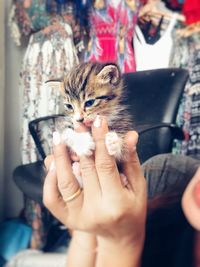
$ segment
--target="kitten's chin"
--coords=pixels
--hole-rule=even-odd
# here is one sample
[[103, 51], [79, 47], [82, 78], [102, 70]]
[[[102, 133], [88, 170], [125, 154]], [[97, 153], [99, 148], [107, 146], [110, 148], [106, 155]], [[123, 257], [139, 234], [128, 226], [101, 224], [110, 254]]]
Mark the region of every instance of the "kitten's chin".
[[91, 127], [93, 122], [93, 120], [84, 120], [83, 124], [87, 127]]

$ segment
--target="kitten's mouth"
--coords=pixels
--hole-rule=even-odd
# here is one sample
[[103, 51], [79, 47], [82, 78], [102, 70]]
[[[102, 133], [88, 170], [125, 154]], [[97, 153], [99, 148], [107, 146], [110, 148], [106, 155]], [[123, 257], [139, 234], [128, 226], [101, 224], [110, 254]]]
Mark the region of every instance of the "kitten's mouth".
[[92, 126], [93, 120], [89, 119], [91, 120], [84, 120], [83, 124], [87, 127], [91, 127]]

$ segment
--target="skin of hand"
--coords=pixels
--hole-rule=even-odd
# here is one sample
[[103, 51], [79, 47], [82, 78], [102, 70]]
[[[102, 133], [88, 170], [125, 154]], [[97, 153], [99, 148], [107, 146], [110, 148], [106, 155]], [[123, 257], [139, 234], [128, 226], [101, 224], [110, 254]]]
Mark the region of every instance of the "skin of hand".
[[[74, 230], [67, 228], [69, 229], [72, 236], [70, 242], [68, 249], [67, 256], [67, 267], [81, 266], [84, 267], [93, 267], [95, 266], [96, 254], [97, 240], [95, 235], [86, 232], [75, 230]], [[45, 160], [45, 165], [47, 170], [52, 167], [55, 168], [55, 166], [54, 155], [48, 155]], [[54, 181], [46, 180], [46, 183], [44, 187], [44, 192], [45, 190], [46, 194], [51, 194], [51, 192], [52, 188], [48, 189], [51, 185], [55, 186]], [[80, 132], [88, 131], [89, 129], [85, 127], [86, 126], [81, 123], [74, 125], [75, 127], [75, 131]], [[69, 150], [69, 154], [72, 162], [79, 162], [80, 160], [78, 156], [73, 152]], [[61, 208], [54, 216], [58, 218], [57, 219], [61, 220], [60, 211], [62, 212]], [[55, 197], [50, 204], [54, 205], [54, 200], [56, 199], [56, 202], [61, 200], [57, 198], [55, 194], [51, 195]], [[63, 201], [61, 201], [61, 206], [63, 205]], [[66, 222], [62, 221], [63, 225]], [[52, 179], [55, 179], [55, 175], [54, 178]], [[76, 256], [79, 255], [78, 257]]]
[[197, 230], [200, 231], [200, 168], [198, 168], [194, 176], [190, 181], [185, 190], [182, 199], [182, 207], [185, 215], [190, 224]]
[[[54, 140], [54, 151], [53, 155], [46, 159], [45, 164], [49, 170], [44, 183], [43, 200], [45, 205], [55, 217], [56, 217], [69, 228], [74, 230], [86, 232], [99, 237], [99, 243], [106, 249], [108, 244], [114, 248], [119, 243], [125, 247], [143, 243], [145, 230], [147, 193], [146, 192], [146, 182], [142, 172], [135, 148], [137, 143], [138, 137], [136, 132], [128, 132], [125, 138], [125, 142], [128, 154], [127, 161], [123, 163], [123, 172], [128, 180], [129, 184], [126, 188], [122, 185], [119, 173], [114, 158], [108, 154], [105, 144], [105, 136], [108, 131], [108, 127], [105, 118], [101, 117], [97, 127], [92, 126], [92, 134], [96, 145], [96, 149], [92, 157], [80, 157], [80, 166], [84, 189], [80, 195], [71, 201], [65, 202], [64, 200], [73, 195], [79, 189], [79, 185], [72, 172], [70, 156], [66, 147], [57, 136], [57, 140]], [[50, 168], [48, 163], [52, 161]]]

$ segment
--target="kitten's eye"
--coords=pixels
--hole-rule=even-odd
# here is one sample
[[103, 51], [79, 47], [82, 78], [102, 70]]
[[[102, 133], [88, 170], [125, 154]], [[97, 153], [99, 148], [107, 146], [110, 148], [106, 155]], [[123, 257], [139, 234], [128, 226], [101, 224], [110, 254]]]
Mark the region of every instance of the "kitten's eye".
[[85, 102], [85, 107], [89, 107], [93, 105], [95, 101], [95, 99], [92, 99]]
[[73, 108], [71, 104], [64, 103], [64, 105], [67, 109], [72, 110], [73, 110]]

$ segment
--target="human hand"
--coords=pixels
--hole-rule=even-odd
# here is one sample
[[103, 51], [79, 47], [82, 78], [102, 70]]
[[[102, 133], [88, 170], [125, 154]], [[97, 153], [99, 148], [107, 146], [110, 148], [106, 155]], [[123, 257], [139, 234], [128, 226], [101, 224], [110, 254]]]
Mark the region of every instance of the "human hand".
[[65, 145], [61, 141], [57, 133], [54, 139], [54, 157], [55, 167], [52, 164], [45, 179], [43, 199], [46, 206], [57, 218], [71, 229], [84, 231], [115, 241], [123, 240], [126, 242], [134, 242], [144, 237], [144, 229], [146, 217], [146, 184], [140, 166], [135, 149], [138, 137], [135, 132], [130, 132], [126, 135], [125, 142], [127, 146], [128, 159], [123, 165], [123, 171], [128, 180], [129, 184], [126, 188], [122, 184], [115, 160], [112, 156], [108, 155], [104, 141], [108, 128], [105, 119], [101, 117], [101, 127], [96, 127], [92, 126], [92, 133], [96, 146], [95, 155], [90, 157], [80, 157], [81, 174], [83, 181], [83, 190], [81, 191], [78, 183], [72, 171], [70, 157]]

